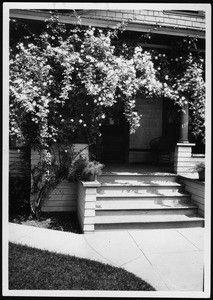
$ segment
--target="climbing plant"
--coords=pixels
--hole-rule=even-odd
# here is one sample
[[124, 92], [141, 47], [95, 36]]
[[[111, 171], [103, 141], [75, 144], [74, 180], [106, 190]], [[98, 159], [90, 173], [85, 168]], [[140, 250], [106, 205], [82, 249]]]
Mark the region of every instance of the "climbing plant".
[[174, 102], [179, 108], [179, 110], [184, 110], [184, 105], [189, 103], [189, 109], [191, 110], [190, 119], [191, 133], [197, 138], [199, 137], [205, 144], [205, 60], [204, 55], [197, 50], [197, 39], [191, 38], [185, 38], [180, 42], [174, 44], [169, 51], [166, 52], [152, 51], [152, 56], [157, 73], [156, 74], [157, 77], [163, 85], [163, 95]]
[[[52, 16], [41, 33], [24, 37], [16, 46], [11, 48], [10, 57], [10, 135], [22, 141], [31, 148], [38, 150], [40, 157], [37, 165], [32, 169], [32, 173], [34, 181], [31, 189], [36, 203], [40, 203], [40, 199], [48, 190], [52, 182], [58, 183], [57, 177], [60, 181], [64, 177], [58, 175], [56, 166], [57, 164], [52, 151], [55, 145], [65, 146], [73, 143], [78, 135], [83, 136], [89, 144], [94, 144], [101, 135], [100, 128], [110, 108], [122, 105], [126, 119], [129, 123], [131, 133], [135, 131], [139, 126], [140, 117], [135, 110], [135, 99], [138, 94], [152, 95], [161, 93], [161, 83], [156, 77], [156, 73], [150, 54], [139, 47], [135, 48], [131, 58], [127, 58], [123, 55], [115, 56], [115, 48], [111, 42], [116, 32], [110, 30], [105, 32], [97, 28], [77, 26], [73, 28], [69, 28], [64, 24], [58, 22], [57, 16]], [[38, 205], [33, 204], [34, 210]]]

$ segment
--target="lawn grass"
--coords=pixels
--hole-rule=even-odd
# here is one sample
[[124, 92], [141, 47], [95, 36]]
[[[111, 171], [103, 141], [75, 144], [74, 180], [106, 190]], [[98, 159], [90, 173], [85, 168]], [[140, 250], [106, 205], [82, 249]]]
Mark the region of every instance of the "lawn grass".
[[154, 291], [153, 287], [135, 275], [120, 268], [114, 267], [94, 261], [56, 253], [37, 249], [13, 243], [9, 243], [9, 289], [12, 290], [16, 289], [17, 290], [107, 290]]

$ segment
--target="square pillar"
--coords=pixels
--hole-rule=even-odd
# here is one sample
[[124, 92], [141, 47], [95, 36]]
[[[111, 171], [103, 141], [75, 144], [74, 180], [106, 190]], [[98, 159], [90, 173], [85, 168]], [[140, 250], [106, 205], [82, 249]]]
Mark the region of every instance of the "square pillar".
[[177, 143], [176, 148], [175, 146], [174, 161], [174, 172], [177, 174], [183, 175], [187, 173], [191, 173], [194, 165], [192, 159], [192, 147], [196, 145], [193, 143]]
[[86, 182], [80, 181], [78, 184], [78, 198], [77, 209], [78, 219], [83, 233], [93, 233], [95, 228], [95, 208], [96, 200], [97, 188], [101, 186], [101, 184], [97, 181]]

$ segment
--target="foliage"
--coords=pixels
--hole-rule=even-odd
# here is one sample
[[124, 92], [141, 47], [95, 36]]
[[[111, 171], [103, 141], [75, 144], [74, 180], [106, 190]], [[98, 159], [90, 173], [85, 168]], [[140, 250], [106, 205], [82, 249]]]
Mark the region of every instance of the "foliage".
[[40, 228], [44, 228], [48, 229], [57, 230], [76, 233], [81, 235], [82, 231], [78, 221], [77, 212], [42, 212], [40, 218], [38, 219], [33, 219], [31, 215], [27, 214], [25, 215], [21, 214], [17, 214], [13, 217], [10, 218], [10, 222], [27, 226], [32, 226]]
[[151, 95], [159, 91], [161, 86], [155, 77], [155, 71], [149, 54], [137, 46], [132, 59], [126, 59], [122, 56], [118, 57], [114, 55], [114, 48], [111, 44], [112, 31], [105, 34], [101, 31], [94, 28], [84, 29], [77, 28], [72, 30], [58, 23], [56, 18], [52, 17], [51, 22], [47, 24], [46, 31], [29, 42], [27, 37], [22, 43], [18, 43], [16, 51], [11, 50], [10, 71], [10, 133], [36, 146], [42, 145], [47, 147], [50, 143], [63, 141], [69, 131], [69, 137], [71, 141], [78, 130], [84, 131], [88, 139], [92, 140], [96, 138], [103, 119], [106, 117], [104, 108], [113, 106], [117, 102], [122, 102], [124, 106], [124, 113], [130, 124], [130, 129], [133, 133], [139, 125], [139, 117], [134, 110], [136, 93], [140, 92]]
[[201, 163], [197, 163], [193, 169], [194, 172], [199, 172], [197, 173], [204, 171], [205, 171], [205, 163], [203, 162], [199, 162]]
[[83, 171], [86, 166], [87, 162], [86, 158], [83, 158], [81, 155], [80, 157], [73, 161], [70, 167], [69, 171], [68, 180], [71, 181], [75, 181], [82, 180], [82, 177]]
[[95, 176], [103, 174], [102, 173], [102, 168], [105, 166], [94, 160], [95, 161], [91, 161], [87, 158], [83, 158], [81, 155], [80, 157], [73, 161], [73, 162], [70, 167], [69, 171], [68, 180], [74, 181], [79, 180], [89, 181], [94, 180]]
[[179, 109], [184, 111], [185, 104], [189, 103], [190, 115], [190, 123], [192, 134], [197, 138], [201, 138], [203, 143], [205, 143], [205, 92], [204, 69], [205, 63], [203, 55], [197, 51], [193, 56], [191, 51], [196, 49], [196, 39], [186, 38], [180, 43], [174, 44], [171, 50], [163, 53], [159, 51], [152, 51], [152, 56], [157, 73], [156, 74], [157, 77], [163, 85], [163, 96], [170, 99], [179, 107]]
[[33, 183], [31, 192], [33, 196], [31, 206], [34, 213], [40, 205], [41, 201], [48, 193], [65, 175], [69, 175], [68, 168], [73, 159], [67, 161], [66, 166], [61, 164], [63, 160], [57, 164], [53, 158], [52, 150], [56, 144], [71, 145], [80, 134], [90, 145], [96, 143], [98, 136], [101, 136], [100, 128], [108, 112], [108, 108], [114, 106], [123, 107], [125, 117], [130, 125], [130, 132], [134, 132], [139, 125], [140, 116], [135, 111], [135, 100], [137, 95], [141, 93], [151, 96], [155, 93], [160, 93], [161, 83], [156, 79], [154, 67], [148, 52], [143, 52], [140, 47], [136, 47], [132, 58], [128, 59], [123, 56], [116, 56], [111, 41], [114, 35], [114, 31], [108, 31], [104, 33], [100, 30], [91, 27], [87, 28], [80, 26], [71, 29], [58, 22], [57, 16], [52, 16], [46, 25], [45, 31], [38, 35], [33, 35], [25, 37], [22, 42], [17, 43], [16, 48], [12, 47], [10, 53], [10, 136], [14, 136], [32, 148], [38, 150], [40, 156], [38, 164], [32, 169]]
[[86, 163], [86, 165], [84, 169], [83, 170], [82, 176], [83, 174], [83, 179], [86, 180], [86, 181], [91, 179], [91, 177], [93, 181], [94, 180], [96, 176], [100, 175], [102, 174], [102, 170], [104, 166], [105, 165], [98, 163], [100, 162], [95, 161], [91, 161], [87, 160]]

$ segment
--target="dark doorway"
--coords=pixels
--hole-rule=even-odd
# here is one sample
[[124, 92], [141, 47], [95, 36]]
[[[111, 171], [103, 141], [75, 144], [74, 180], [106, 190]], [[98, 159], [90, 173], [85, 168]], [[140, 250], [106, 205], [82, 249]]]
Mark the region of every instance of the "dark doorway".
[[118, 114], [107, 117], [104, 124], [102, 126], [102, 136], [101, 157], [101, 161], [105, 163], [124, 163], [128, 162], [129, 139], [129, 130], [128, 125], [122, 112], [121, 110]]

